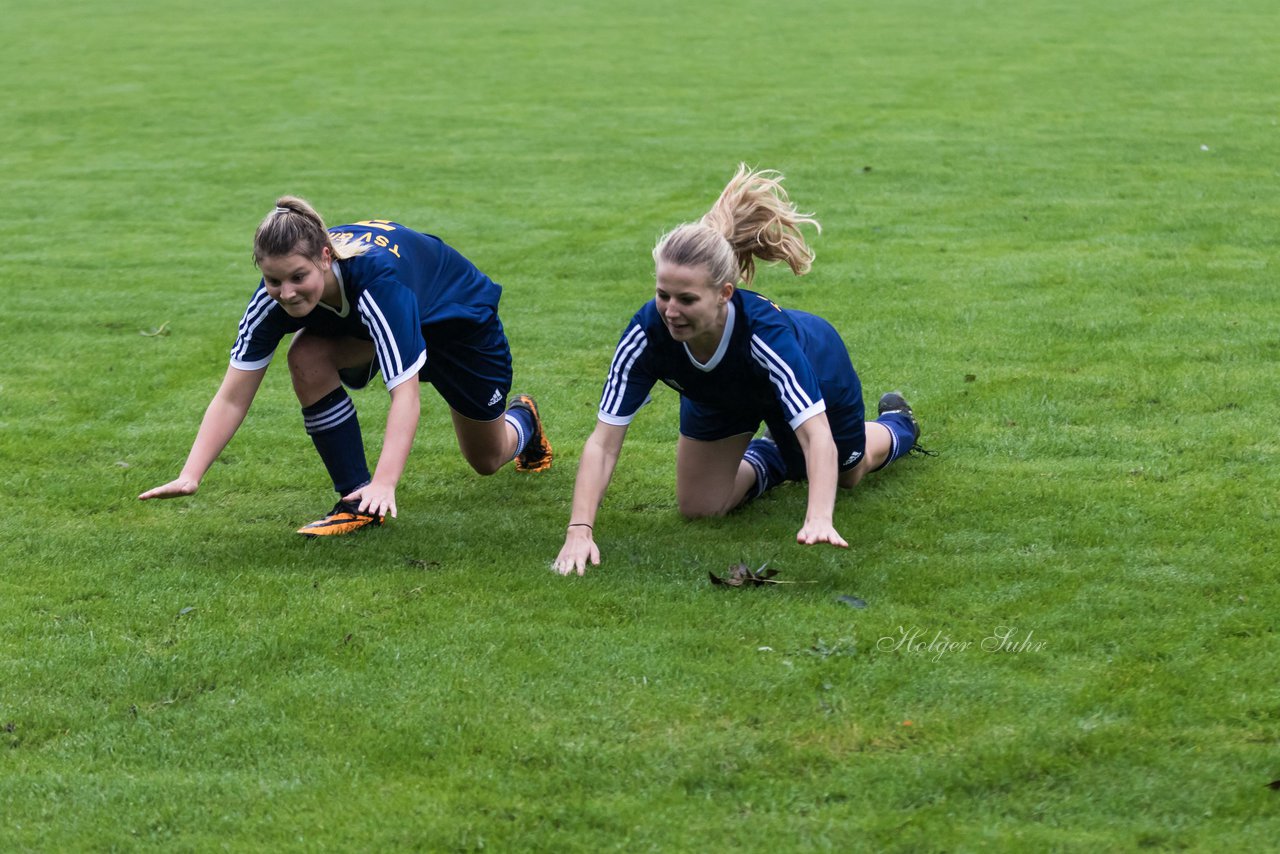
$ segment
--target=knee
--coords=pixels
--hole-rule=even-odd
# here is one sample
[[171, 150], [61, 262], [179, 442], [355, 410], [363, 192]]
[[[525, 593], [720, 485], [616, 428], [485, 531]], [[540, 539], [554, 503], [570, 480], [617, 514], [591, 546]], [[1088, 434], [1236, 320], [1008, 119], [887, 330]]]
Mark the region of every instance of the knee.
[[295, 392], [299, 399], [305, 403], [334, 389], [340, 382], [332, 349], [325, 346], [324, 342], [298, 333], [288, 350], [287, 360], [291, 381]]
[[489, 476], [495, 474], [504, 466], [507, 461], [496, 455], [490, 454], [481, 455], [473, 454], [463, 456], [475, 472], [482, 476]]
[[307, 377], [319, 366], [332, 359], [325, 349], [322, 342], [315, 340], [313, 336], [298, 335], [296, 335], [287, 352], [287, 363], [291, 376], [296, 381]]
[[732, 508], [706, 500], [704, 496], [677, 496], [678, 512], [685, 518], [691, 520], [703, 518], [720, 517], [726, 515]]
[[865, 468], [860, 465], [854, 469], [846, 471], [841, 473], [837, 481], [838, 487], [842, 489], [852, 489], [858, 485], [865, 473]]

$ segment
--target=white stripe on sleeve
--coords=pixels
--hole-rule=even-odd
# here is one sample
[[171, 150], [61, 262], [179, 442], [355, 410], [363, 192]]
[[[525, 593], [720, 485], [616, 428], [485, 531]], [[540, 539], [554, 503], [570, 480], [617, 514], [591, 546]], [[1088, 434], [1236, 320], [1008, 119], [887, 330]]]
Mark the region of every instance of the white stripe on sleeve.
[[768, 372], [791, 418], [809, 409], [815, 403], [803, 389], [790, 366], [757, 335], [752, 335], [751, 354]]
[[389, 391], [405, 381], [419, 372], [426, 361], [426, 351], [424, 350], [419, 355], [415, 361], [399, 375], [392, 376], [384, 373], [385, 385]]
[[630, 371], [647, 346], [647, 338], [639, 325], [632, 327], [620, 342], [611, 365], [600, 407], [601, 412], [616, 417], [625, 396]]
[[404, 364], [396, 342], [389, 325], [375, 301], [365, 292], [359, 298], [358, 303], [359, 311], [372, 335], [379, 360], [385, 375], [397, 377], [404, 373]]
[[254, 296], [246, 310], [239, 324], [237, 342], [230, 353], [233, 363], [241, 361], [241, 357], [246, 349], [256, 328], [265, 320], [275, 303], [263, 290]]

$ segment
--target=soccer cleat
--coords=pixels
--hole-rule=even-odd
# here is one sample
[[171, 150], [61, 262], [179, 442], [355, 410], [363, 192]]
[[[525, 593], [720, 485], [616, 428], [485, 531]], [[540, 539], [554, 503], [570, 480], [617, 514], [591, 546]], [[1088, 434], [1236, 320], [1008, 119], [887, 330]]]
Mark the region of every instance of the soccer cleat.
[[330, 512], [322, 519], [298, 529], [297, 533], [308, 537], [345, 535], [369, 525], [382, 525], [383, 517], [360, 512], [356, 504], [339, 500]]
[[550, 468], [553, 460], [553, 450], [546, 437], [534, 398], [526, 394], [517, 394], [510, 404], [509, 409], [524, 409], [531, 413], [534, 426], [533, 434], [527, 440], [524, 449], [515, 459], [515, 469], [520, 472], [541, 472]]
[[882, 416], [891, 413], [898, 413], [905, 414], [910, 421], [913, 431], [913, 441], [919, 437], [920, 427], [909, 404], [900, 392], [894, 391], [883, 394], [878, 403], [878, 415]]
[[928, 450], [919, 445], [918, 441], [921, 431], [920, 425], [915, 416], [910, 405], [900, 392], [894, 391], [883, 394], [878, 404], [878, 415], [882, 416], [891, 413], [905, 414], [909, 420], [913, 431], [913, 444], [909, 451], [929, 456], [936, 456], [934, 452]]

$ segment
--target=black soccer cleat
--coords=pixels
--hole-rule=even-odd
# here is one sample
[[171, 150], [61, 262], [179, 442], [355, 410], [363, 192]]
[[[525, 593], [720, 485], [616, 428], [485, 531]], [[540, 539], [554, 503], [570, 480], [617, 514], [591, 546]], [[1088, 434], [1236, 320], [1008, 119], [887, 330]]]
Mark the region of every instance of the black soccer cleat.
[[531, 413], [534, 426], [533, 434], [528, 437], [524, 449], [515, 459], [515, 469], [520, 472], [542, 472], [550, 468], [553, 461], [553, 450], [545, 434], [536, 403], [532, 397], [526, 394], [517, 394], [509, 405], [509, 409], [524, 409]]
[[916, 418], [910, 405], [903, 395], [898, 390], [883, 394], [878, 403], [878, 415], [882, 416], [886, 414], [895, 413], [905, 414], [909, 419], [913, 432], [913, 444], [909, 451], [929, 456], [936, 456], [934, 452], [928, 450], [919, 445], [918, 441], [921, 431], [920, 425]]

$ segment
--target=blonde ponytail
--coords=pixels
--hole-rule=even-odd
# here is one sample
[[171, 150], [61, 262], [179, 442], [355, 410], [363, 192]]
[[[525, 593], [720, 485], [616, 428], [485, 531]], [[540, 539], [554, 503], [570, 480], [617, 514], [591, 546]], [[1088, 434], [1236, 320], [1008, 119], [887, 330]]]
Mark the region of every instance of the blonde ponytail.
[[298, 254], [314, 261], [320, 259], [324, 247], [331, 247], [324, 222], [316, 210], [303, 199], [292, 196], [283, 196], [276, 200], [274, 209], [262, 220], [254, 235], [253, 258], [255, 265], [260, 265], [264, 258]]
[[262, 221], [255, 232], [253, 254], [254, 265], [259, 265], [264, 258], [298, 254], [317, 262], [327, 246], [333, 258], [346, 258], [361, 254], [368, 249], [368, 244], [353, 244], [347, 241], [335, 241], [328, 232], [322, 217], [307, 201], [298, 197], [285, 195], [276, 200], [275, 207]]
[[799, 213], [781, 186], [783, 176], [774, 170], [752, 170], [741, 163], [736, 173], [708, 212], [698, 222], [681, 225], [662, 237], [654, 251], [655, 260], [686, 266], [707, 265], [714, 283], [732, 282], [750, 285], [755, 275], [755, 258], [768, 262], [785, 261], [796, 275], [802, 275], [810, 269], [814, 255], [798, 227], [809, 223], [821, 231], [820, 224], [811, 215]]

